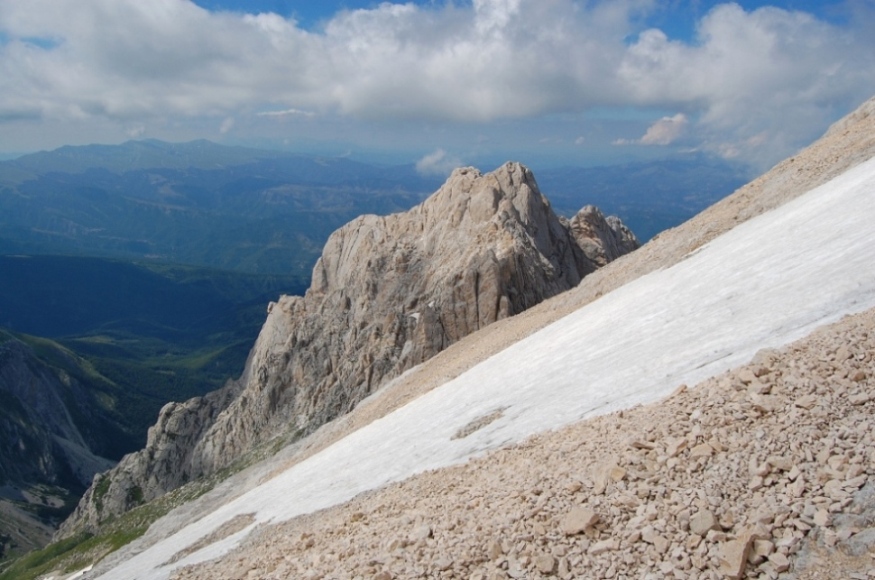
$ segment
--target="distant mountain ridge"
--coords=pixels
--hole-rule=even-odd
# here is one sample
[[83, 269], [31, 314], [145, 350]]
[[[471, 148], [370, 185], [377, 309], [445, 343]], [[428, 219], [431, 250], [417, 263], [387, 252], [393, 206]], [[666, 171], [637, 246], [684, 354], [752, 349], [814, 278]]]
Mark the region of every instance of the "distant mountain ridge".
[[677, 226], [745, 184], [752, 177], [739, 167], [704, 155], [689, 155], [682, 157], [651, 162], [640, 162], [599, 167], [567, 167], [538, 171], [539, 183], [545, 191], [549, 191], [551, 202], [558, 214], [569, 216], [579, 208], [582, 202], [593, 204], [607, 212], [621, 217], [643, 243], [667, 228]]
[[63, 147], [55, 151], [32, 154], [0, 164], [0, 251], [149, 259], [248, 272], [292, 275], [306, 280], [326, 238], [333, 230], [362, 213], [387, 213], [409, 209], [437, 186], [436, 180], [423, 178], [410, 167], [376, 167], [340, 158], [322, 158], [238, 147], [228, 147], [205, 141], [176, 144], [157, 141], [132, 141], [116, 146]]
[[0, 570], [5, 557], [42, 547], [76, 504], [96, 473], [104, 471], [146, 442], [147, 429], [167, 401], [186, 399], [219, 388], [242, 368], [262, 321], [265, 305], [281, 291], [304, 291], [294, 281], [280, 276], [249, 275], [184, 266], [67, 256], [0, 255], [0, 440], [6, 444], [0, 449]]
[[[0, 253], [32, 253], [82, 255], [158, 260], [257, 273], [292, 275], [306, 281], [331, 231], [364, 213], [385, 214], [410, 209], [440, 185], [439, 177], [419, 175], [413, 165], [375, 166], [343, 158], [316, 157], [284, 152], [225, 146], [203, 140], [183, 143], [143, 140], [114, 145], [70, 146], [0, 162]], [[700, 157], [612, 167], [545, 169], [537, 173], [557, 212], [570, 218], [583, 204], [594, 203], [607, 213], [617, 215], [645, 240], [666, 228], [671, 228], [735, 189], [744, 179], [733, 166]]]
[[52, 527], [57, 526], [70, 512], [83, 491], [91, 482], [94, 475], [113, 466], [131, 438], [119, 424], [119, 419], [106, 398], [100, 399], [101, 393], [93, 389], [93, 383], [101, 380], [82, 361], [56, 344], [44, 342], [39, 355], [32, 346], [0, 330], [0, 442], [0, 514], [0, 561], [9, 553], [18, 554], [40, 547], [49, 540]]

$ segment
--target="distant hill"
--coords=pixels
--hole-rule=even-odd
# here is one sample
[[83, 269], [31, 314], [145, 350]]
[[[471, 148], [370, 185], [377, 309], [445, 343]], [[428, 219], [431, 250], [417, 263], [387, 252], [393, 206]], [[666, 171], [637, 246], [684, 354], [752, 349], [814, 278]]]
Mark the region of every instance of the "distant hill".
[[[149, 140], [113, 145], [71, 146], [0, 162], [0, 253], [68, 254], [156, 260], [232, 270], [308, 277], [329, 233], [363, 213], [387, 214], [408, 209], [436, 190], [443, 179], [419, 175], [413, 166], [375, 166], [340, 158], [324, 158], [238, 147], [229, 147], [202, 140], [183, 144]], [[665, 228], [673, 227], [737, 188], [746, 180], [733, 165], [698, 157], [611, 167], [538, 169], [539, 184], [559, 213], [571, 216], [585, 204], [596, 204], [607, 214], [619, 215], [643, 242]]]
[[255, 336], [260, 329], [267, 303], [283, 293], [301, 293], [304, 287], [297, 281], [286, 277], [242, 274], [182, 266], [129, 263], [115, 260], [56, 256], [0, 256], [0, 326], [20, 335], [40, 336], [86, 359], [103, 376], [122, 389], [114, 406], [131, 438], [123, 448], [108, 457], [116, 459], [145, 441], [146, 428], [153, 422], [161, 406], [171, 400], [181, 400], [220, 387], [226, 379], [239, 374]]
[[167, 402], [197, 396], [221, 387], [228, 379], [240, 374], [269, 302], [283, 293], [301, 293], [304, 285], [297, 279], [273, 275], [245, 274], [186, 266], [67, 256], [0, 256], [0, 442], [0, 546], [0, 560], [45, 545], [58, 523], [69, 514], [95, 473], [109, 468], [125, 454], [145, 445], [147, 429]]
[[153, 141], [132, 141], [116, 146], [65, 147], [0, 163], [0, 251], [151, 259], [256, 273], [308, 276], [325, 240], [333, 230], [362, 213], [390, 213], [412, 207], [440, 184], [437, 180], [422, 178], [410, 167], [377, 167], [342, 159], [327, 159], [220, 145], [205, 141], [176, 144]]
[[549, 197], [557, 212], [568, 217], [575, 214], [583, 204], [595, 204], [607, 213], [619, 216], [641, 241], [645, 242], [666, 229], [677, 226], [728, 195], [747, 182], [750, 177], [739, 167], [722, 161], [701, 156], [589, 168], [571, 167], [538, 171], [539, 186]]

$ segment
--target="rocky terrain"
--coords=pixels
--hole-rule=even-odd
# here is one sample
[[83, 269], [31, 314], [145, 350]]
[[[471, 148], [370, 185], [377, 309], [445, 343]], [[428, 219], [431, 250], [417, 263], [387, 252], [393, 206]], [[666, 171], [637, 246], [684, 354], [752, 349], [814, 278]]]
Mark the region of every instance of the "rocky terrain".
[[[36, 356], [32, 348], [4, 333], [0, 333], [0, 439], [4, 444], [0, 449], [0, 561], [5, 555], [25, 552], [45, 545], [51, 537], [53, 529], [73, 509], [71, 504], [91, 482], [95, 474], [112, 466], [113, 462], [101, 455], [106, 449], [99, 439], [105, 428], [106, 418], [94, 402], [92, 394], [75, 378], [61, 368], [51, 366]], [[76, 367], [75, 361], [69, 361], [69, 368]]]
[[61, 530], [61, 536], [96, 527], [100, 521], [161, 495], [193, 479], [227, 468], [252, 450], [278, 436], [296, 438], [345, 413], [387, 381], [430, 358], [466, 336], [576, 286], [583, 277], [638, 246], [634, 236], [617, 218], [605, 218], [595, 207], [587, 206], [569, 222], [554, 214], [528, 169], [512, 162], [487, 175], [471, 168], [457, 170], [437, 193], [407, 213], [385, 216], [361, 216], [332, 235], [314, 269], [312, 283], [305, 297], [285, 296], [269, 307], [268, 317], [241, 378], [209, 396], [164, 407], [143, 451], [127, 456], [115, 469], [97, 478], [72, 517]]
[[670, 398], [658, 404], [633, 408], [542, 435], [459, 466], [426, 473], [358, 497], [344, 505], [255, 530], [241, 546], [215, 562], [176, 571], [176, 580], [250, 578], [477, 578], [485, 580], [512, 578], [868, 578], [875, 570], [875, 330], [875, 311], [868, 311], [827, 327], [783, 349], [762, 351], [747, 365], [689, 388], [682, 386]]
[[[4, 402], [0, 418], [0, 431], [3, 441], [7, 443], [0, 452], [0, 482], [28, 482], [53, 484], [88, 485], [95, 474], [112, 464], [93, 451], [97, 446], [92, 434], [86, 429], [89, 422], [96, 423], [101, 420], [95, 411], [90, 410], [90, 395], [76, 380], [60, 370], [51, 368], [37, 358], [28, 346], [14, 339], [0, 343], [0, 395]], [[78, 422], [73, 419], [74, 414], [78, 416]]]
[[[605, 577], [671, 577], [733, 577], [743, 573], [752, 577], [793, 574], [799, 578], [864, 577], [873, 564], [865, 552], [875, 511], [868, 481], [872, 445], [866, 427], [871, 411], [872, 312], [845, 321], [781, 351], [761, 353], [752, 364], [678, 393], [662, 404], [630, 410], [570, 427], [462, 466], [432, 472], [363, 496], [330, 510], [297, 518], [278, 528], [267, 527], [234, 554], [204, 568], [186, 569], [180, 576], [271, 577], [284, 569], [292, 576], [317, 576], [333, 562], [339, 569], [323, 577], [402, 578], [407, 573], [455, 578], [461, 568], [485, 576], [555, 574], [605, 564]], [[404, 405], [514, 343], [634, 279], [676, 263], [737, 224], [776, 207], [875, 156], [875, 98], [831, 128], [822, 139], [680, 227], [666, 232], [639, 250], [590, 275], [579, 286], [521, 314], [496, 322], [394, 380], [351, 412], [281, 452], [274, 460], [254, 467], [153, 525], [145, 537], [102, 562], [93, 574], [101, 574], [299, 462]], [[577, 507], [594, 512], [582, 529], [568, 535], [563, 526]], [[199, 544], [209, 545], [256, 520], [238, 517]], [[376, 519], [384, 513], [396, 526], [378, 541], [372, 534], [385, 529]], [[714, 515], [715, 529], [704, 530], [696, 516]], [[596, 456], [570, 461], [580, 447]], [[356, 570], [341, 567], [347, 557], [364, 566]], [[486, 498], [495, 502], [488, 514], [477, 510]], [[200, 546], [181, 546], [177, 559]], [[627, 559], [620, 545], [635, 547]], [[400, 502], [390, 511], [388, 500]]]

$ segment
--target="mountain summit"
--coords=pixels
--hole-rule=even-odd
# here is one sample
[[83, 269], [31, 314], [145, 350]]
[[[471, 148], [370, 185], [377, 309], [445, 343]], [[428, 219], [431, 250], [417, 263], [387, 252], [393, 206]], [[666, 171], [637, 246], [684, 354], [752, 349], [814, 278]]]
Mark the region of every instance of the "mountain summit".
[[159, 496], [191, 480], [230, 466], [261, 445], [281, 435], [284, 442], [309, 432], [351, 409], [385, 382], [428, 359], [464, 337], [500, 319], [512, 316], [577, 285], [583, 277], [639, 245], [633, 234], [616, 218], [607, 218], [590, 205], [568, 221], [555, 215], [526, 166], [509, 163], [486, 175], [472, 168], [458, 169], [434, 195], [404, 214], [361, 216], [331, 235], [313, 271], [311, 286], [304, 297], [284, 296], [269, 306], [266, 321], [240, 379], [207, 396], [165, 406], [150, 433], [146, 449], [126, 457], [115, 469], [97, 478], [72, 518], [62, 528], [61, 535], [97, 525], [101, 520]]

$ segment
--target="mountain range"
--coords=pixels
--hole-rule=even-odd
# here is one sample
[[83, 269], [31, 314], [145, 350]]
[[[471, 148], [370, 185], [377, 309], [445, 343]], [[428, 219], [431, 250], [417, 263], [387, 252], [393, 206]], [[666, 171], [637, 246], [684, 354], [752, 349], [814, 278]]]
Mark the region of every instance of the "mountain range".
[[[84, 255], [188, 264], [227, 270], [290, 276], [306, 282], [329, 234], [347, 222], [364, 213], [386, 214], [411, 208], [440, 186], [440, 178], [419, 175], [413, 166], [374, 166], [339, 158], [319, 158], [280, 152], [225, 146], [205, 141], [176, 144], [144, 139], [113, 146], [66, 147], [0, 162], [0, 253]], [[605, 168], [572, 168], [539, 170], [539, 179], [559, 214], [570, 217], [582, 206], [590, 202], [625, 221], [645, 241], [663, 229], [675, 226], [743, 184], [743, 175], [735, 166], [696, 158]]]
[[[875, 444], [864, 436], [871, 397], [867, 327], [875, 295], [866, 249], [871, 245], [867, 197], [872, 192], [875, 99], [835, 126], [822, 139], [680, 227], [661, 233], [642, 248], [617, 259], [635, 246], [625, 226], [589, 206], [569, 220], [554, 215], [527, 169], [514, 163], [486, 176], [472, 169], [457, 171], [436, 196], [414, 209], [405, 220], [359, 217], [330, 237], [304, 297], [284, 297], [273, 305], [241, 379], [203, 399], [167, 406], [150, 434], [144, 461], [124, 463], [108, 476], [98, 476], [58, 543], [36, 558], [43, 570], [75, 568], [145, 534], [80, 576], [163, 578], [330, 576], [577, 577], [590, 575], [768, 577], [812, 565], [803, 558], [822, 544], [851, 552], [867, 542], [868, 455]], [[144, 483], [169, 478], [185, 485], [148, 503]], [[101, 523], [105, 500], [134, 510]], [[543, 432], [568, 426], [554, 437]], [[846, 571], [860, 564], [845, 558]]]
[[[355, 577], [617, 577], [776, 577], [791, 570], [803, 576], [865, 574], [872, 537], [871, 467], [872, 333], [875, 283], [870, 266], [872, 205], [867, 202], [875, 188], [875, 103], [874, 99], [833, 127], [822, 139], [680, 227], [664, 232], [641, 248], [590, 274], [572, 289], [478, 330], [374, 391], [349, 414], [246, 469], [193, 502], [169, 512], [142, 537], [86, 574], [106, 578]], [[262, 381], [245, 406], [272, 404], [297, 371], [283, 356], [308, 340], [286, 324], [321, 300], [326, 312], [354, 306], [332, 282], [333, 266], [322, 262], [305, 299], [279, 301], [272, 309], [242, 382]], [[457, 215], [459, 220], [491, 206], [497, 188], [485, 187]], [[360, 220], [338, 236], [335, 248], [344, 248], [368, 222]], [[478, 321], [470, 301], [456, 300], [459, 320]], [[369, 266], [398, 274], [410, 263], [403, 260]], [[532, 239], [561, 240], [542, 221]], [[842, 551], [824, 567], [815, 555], [821, 550]], [[385, 274], [358, 291], [376, 291]], [[538, 261], [565, 273], [562, 261]], [[510, 290], [497, 291], [497, 313]], [[425, 318], [420, 302], [405, 306]], [[381, 246], [376, 232], [364, 236]]]
[[[303, 293], [295, 277], [222, 271], [143, 258], [135, 262], [120, 259], [34, 254], [0, 255], [0, 273], [6, 282], [0, 289], [0, 311], [10, 356], [3, 360], [0, 392], [16, 404], [0, 420], [0, 428], [20, 447], [2, 455], [5, 465], [0, 502], [12, 515], [0, 529], [7, 545], [18, 550], [36, 547], [48, 537], [45, 525], [58, 525], [96, 473], [146, 443], [149, 462], [131, 471], [131, 459], [120, 470], [127, 478], [95, 485], [98, 522], [151, 500], [193, 479], [210, 475], [246, 460], [253, 446], [244, 442], [237, 451], [193, 455], [186, 442], [194, 443], [210, 425], [205, 419], [225, 410], [240, 392], [237, 382], [209, 395], [243, 368], [266, 303], [281, 292]], [[413, 260], [409, 273], [383, 301], [387, 316], [396, 317], [396, 299], [414, 284], [435, 283], [430, 277], [416, 279], [431, 267], [442, 266], [442, 279], [463, 273], [471, 279], [468, 293], [455, 298], [457, 308], [486, 289], [489, 275], [512, 278], [488, 282], [512, 291], [490, 314], [485, 302], [473, 321], [457, 321], [406, 355], [401, 365], [392, 362], [400, 336], [388, 336], [383, 354], [390, 375], [432, 355], [460, 337], [499, 317], [523, 310], [636, 246], [635, 236], [616, 218], [606, 218], [591, 205], [569, 222], [558, 219], [543, 199], [537, 225], [546, 218], [551, 234], [562, 240], [561, 258], [554, 258], [548, 244], [535, 235], [537, 253], [525, 260], [509, 247], [498, 258], [487, 244], [484, 255], [470, 254], [470, 235], [456, 240], [468, 263], [449, 264], [436, 248], [415, 250], [418, 234], [410, 231], [400, 255], [379, 260]], [[211, 163], [252, 164], [245, 154], [201, 142], [177, 147], [136, 142], [120, 148], [69, 148], [17, 161], [19, 172], [42, 168], [43, 174], [90, 177], [95, 163], [104, 163], [99, 173], [115, 175], [158, 164], [196, 168]], [[338, 384], [338, 398], [301, 426], [304, 433], [352, 407], [369, 389], [352, 392]], [[67, 418], [60, 422], [33, 410], [34, 402], [19, 391], [25, 382], [61, 405], [49, 415]], [[164, 404], [194, 396], [194, 402], [170, 405], [147, 440], [146, 431]], [[275, 435], [254, 422], [247, 437], [257, 434], [255, 445]], [[312, 311], [310, 325], [318, 331], [326, 321], [323, 305]], [[454, 205], [447, 202], [428, 219], [431, 230]], [[368, 383], [379, 384], [381, 377], [370, 366], [358, 364], [353, 374], [368, 370]], [[63, 203], [41, 207], [44, 214], [68, 215]], [[531, 174], [519, 167], [531, 195], [540, 196]], [[193, 434], [179, 430], [186, 414], [196, 417]], [[346, 277], [356, 272], [362, 254], [342, 267]], [[506, 230], [528, 205], [526, 201], [500, 226]], [[371, 356], [359, 341], [348, 357]], [[334, 167], [317, 179], [329, 182], [343, 172]], [[104, 199], [92, 207], [100, 215], [113, 206]], [[328, 284], [341, 289], [359, 286], [361, 281]], [[543, 250], [547, 264], [539, 267], [533, 257]], [[27, 463], [39, 457], [41, 470], [36, 474]], [[445, 246], [452, 235], [432, 242], [438, 249]], [[558, 283], [549, 281], [557, 267], [562, 272]], [[386, 284], [386, 279], [373, 279], [367, 285]], [[233, 439], [216, 430], [220, 441]], [[324, 372], [320, 362], [309, 372]], [[422, 287], [422, 300], [433, 292]], [[367, 308], [355, 316], [368, 318]], [[37, 488], [43, 499], [33, 500]], [[406, 318], [402, 308], [396, 319]], [[343, 328], [349, 321], [335, 321]]]

